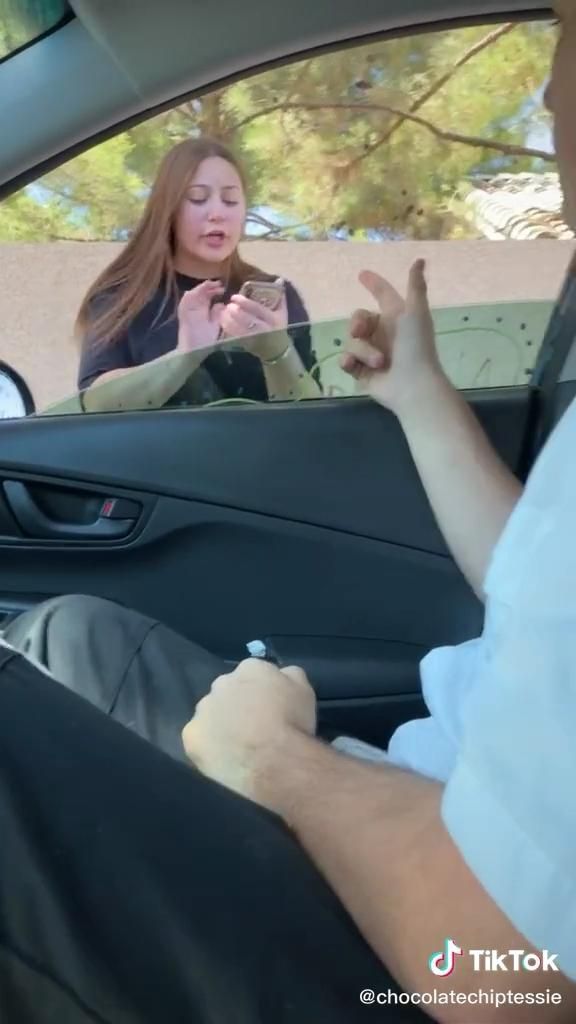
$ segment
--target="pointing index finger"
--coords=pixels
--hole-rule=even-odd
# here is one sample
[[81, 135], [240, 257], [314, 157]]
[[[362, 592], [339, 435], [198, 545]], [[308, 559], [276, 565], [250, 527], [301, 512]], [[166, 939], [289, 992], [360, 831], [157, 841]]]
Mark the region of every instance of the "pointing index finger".
[[406, 307], [407, 312], [413, 314], [428, 312], [428, 293], [426, 275], [425, 276], [426, 263], [424, 259], [418, 259], [412, 266], [410, 270], [409, 276]]
[[378, 304], [381, 312], [385, 317], [395, 318], [402, 314], [405, 310], [405, 303], [401, 296], [389, 281], [374, 271], [365, 270], [360, 273], [359, 278], [360, 283], [370, 292]]

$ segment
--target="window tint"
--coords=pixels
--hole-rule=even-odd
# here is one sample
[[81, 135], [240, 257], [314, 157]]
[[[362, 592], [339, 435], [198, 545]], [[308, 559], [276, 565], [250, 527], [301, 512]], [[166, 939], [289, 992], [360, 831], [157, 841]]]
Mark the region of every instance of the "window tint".
[[[557, 32], [548, 21], [458, 28], [388, 39], [317, 56], [259, 74], [188, 101], [86, 152], [5, 201], [0, 208], [0, 248], [5, 276], [0, 321], [2, 356], [26, 378], [40, 412], [62, 407], [82, 411], [74, 391], [96, 388], [115, 408], [151, 408], [342, 396], [355, 394], [355, 384], [340, 371], [338, 358], [353, 309], [375, 305], [357, 278], [363, 269], [377, 271], [403, 292], [411, 262], [425, 257], [441, 357], [458, 388], [501, 387], [529, 382], [548, 319], [572, 254], [573, 234], [563, 220], [561, 191], [552, 146], [551, 119], [541, 103]], [[174, 145], [209, 135], [226, 144], [241, 162], [247, 183], [245, 235], [238, 249], [245, 263], [285, 282], [289, 333], [269, 330], [263, 356], [248, 358], [245, 344], [232, 345], [205, 328], [198, 340], [206, 355], [184, 374], [169, 359], [178, 342], [177, 299], [195, 283], [184, 276], [166, 305], [166, 280], [112, 340], [91, 344], [90, 324], [83, 330], [85, 354], [73, 338], [74, 320], [87, 289], [135, 236], [161, 160]], [[203, 210], [216, 203], [209, 251], [218, 254], [238, 212], [225, 201], [232, 194], [228, 180], [211, 191], [189, 191], [184, 216], [193, 233], [207, 234]], [[204, 248], [201, 266], [207, 275], [231, 284], [214, 260]], [[116, 294], [113, 287], [90, 307], [97, 317]], [[155, 373], [164, 390], [133, 392], [147, 381]], [[300, 363], [282, 356], [291, 337]], [[124, 384], [104, 376], [126, 370]], [[88, 395], [84, 409], [96, 407]]]
[[72, 14], [69, 4], [64, 0], [0, 0], [0, 60], [29, 44], [57, 26], [68, 16]]
[[[526, 385], [532, 373], [553, 307], [551, 301], [478, 305], [433, 310], [438, 348], [443, 367], [455, 386], [462, 390]], [[262, 404], [257, 400], [237, 395], [230, 397], [199, 394], [194, 382], [197, 375], [197, 359], [193, 354], [173, 355], [169, 361], [132, 369], [124, 377], [98, 384], [83, 394], [58, 402], [43, 411], [48, 415], [75, 413], [134, 411], [167, 408], [221, 408], [229, 406]], [[343, 398], [362, 395], [362, 387], [340, 368], [340, 359], [348, 328], [348, 319], [303, 324], [310, 336], [314, 359], [309, 369], [294, 380], [292, 394], [277, 395], [271, 390], [265, 401], [289, 400], [297, 402], [316, 397]], [[223, 353], [233, 359], [245, 344], [248, 351], [252, 340], [247, 337], [222, 346]], [[270, 343], [281, 351], [285, 341], [284, 332], [269, 335]]]

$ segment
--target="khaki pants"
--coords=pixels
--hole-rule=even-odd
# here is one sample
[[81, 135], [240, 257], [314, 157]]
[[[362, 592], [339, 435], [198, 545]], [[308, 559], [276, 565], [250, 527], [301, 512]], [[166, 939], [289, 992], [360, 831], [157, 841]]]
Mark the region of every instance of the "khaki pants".
[[70, 595], [49, 600], [18, 616], [3, 632], [5, 641], [32, 661], [46, 669], [56, 680], [86, 699], [110, 717], [132, 730], [178, 760], [186, 761], [180, 733], [193, 714], [196, 703], [208, 692], [214, 679], [231, 668], [225, 662], [156, 621], [112, 602], [90, 596]]

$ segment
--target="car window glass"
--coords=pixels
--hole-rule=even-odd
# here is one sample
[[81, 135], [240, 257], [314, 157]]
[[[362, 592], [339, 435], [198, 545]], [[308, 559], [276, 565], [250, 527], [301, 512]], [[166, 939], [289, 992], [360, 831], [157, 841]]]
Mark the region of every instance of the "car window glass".
[[[440, 358], [446, 372], [456, 387], [464, 391], [495, 387], [523, 386], [531, 376], [553, 307], [551, 302], [506, 303], [435, 309], [433, 315]], [[248, 397], [202, 396], [195, 385], [197, 366], [193, 354], [173, 355], [169, 363], [161, 365], [147, 364], [129, 371], [125, 377], [95, 386], [87, 391], [50, 405], [42, 412], [46, 415], [120, 411], [144, 411], [152, 409], [216, 408], [264, 404]], [[342, 370], [340, 360], [349, 324], [347, 318], [302, 325], [310, 336], [315, 359], [306, 376], [306, 383], [296, 382], [290, 401], [304, 401], [311, 397], [309, 384], [320, 386], [320, 396], [340, 399], [364, 394], [363, 386]], [[234, 343], [222, 349], [232, 356], [238, 346]], [[271, 393], [266, 401], [287, 400]], [[278, 347], [283, 345], [283, 334], [277, 332]]]
[[[98, 350], [82, 385], [116, 396], [112, 407], [125, 409], [190, 406], [352, 396], [357, 385], [338, 368], [349, 317], [357, 307], [376, 308], [357, 278], [363, 268], [379, 272], [402, 292], [412, 260], [423, 255], [427, 262], [430, 296], [439, 333], [440, 355], [456, 385], [462, 388], [509, 386], [529, 382], [550, 312], [572, 253], [573, 234], [563, 220], [561, 192], [552, 145], [551, 121], [541, 102], [556, 32], [550, 22], [541, 20], [407, 35], [319, 55], [258, 74], [186, 102], [82, 154], [5, 201], [0, 208], [0, 235], [5, 283], [0, 332], [4, 359], [27, 381], [39, 413], [63, 407], [90, 410], [95, 403], [78, 399], [80, 351], [72, 332], [77, 311], [88, 288], [134, 236], [161, 159], [174, 144], [210, 134], [228, 145], [242, 162], [248, 184], [246, 225], [240, 253], [246, 263], [285, 283], [290, 307], [290, 334], [270, 329], [266, 353], [274, 362], [292, 339], [302, 362], [278, 391], [262, 361], [238, 335], [237, 345], [222, 336], [186, 376], [184, 391], [176, 365], [158, 368], [153, 359], [170, 356], [179, 336], [175, 302], [160, 309], [165, 289], [158, 293], [151, 314], [139, 311], [118, 343]], [[143, 383], [154, 373], [165, 389], [134, 396], [135, 381]], [[102, 382], [103, 368], [127, 370], [125, 383]], [[219, 192], [221, 204], [232, 195], [227, 186]]]

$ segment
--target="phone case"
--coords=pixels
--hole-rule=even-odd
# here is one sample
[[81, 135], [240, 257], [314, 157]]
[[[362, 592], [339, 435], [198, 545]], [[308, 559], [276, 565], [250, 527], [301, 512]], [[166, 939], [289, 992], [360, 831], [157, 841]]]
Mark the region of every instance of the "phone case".
[[284, 293], [284, 283], [280, 278], [273, 282], [259, 281], [249, 281], [245, 282], [241, 289], [241, 293], [247, 297], [274, 311], [280, 306]]

